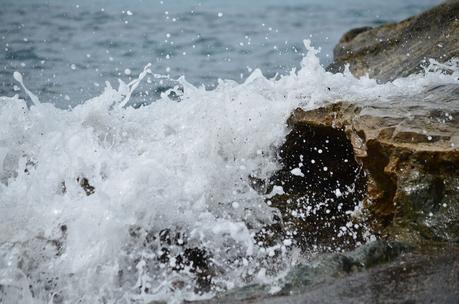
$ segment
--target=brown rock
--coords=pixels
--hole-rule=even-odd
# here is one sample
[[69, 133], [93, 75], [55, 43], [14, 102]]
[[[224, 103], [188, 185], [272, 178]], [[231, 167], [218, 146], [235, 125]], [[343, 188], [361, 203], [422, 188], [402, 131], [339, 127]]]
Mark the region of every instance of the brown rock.
[[[322, 133], [328, 128], [332, 132], [342, 132], [336, 138], [347, 142], [353, 149], [353, 157], [366, 173], [365, 179], [355, 175], [348, 175], [348, 184], [352, 178], [359, 184], [364, 183], [364, 209], [373, 232], [398, 240], [413, 241], [425, 239], [436, 240], [459, 241], [459, 85], [451, 85], [434, 88], [408, 100], [402, 97], [394, 101], [360, 104], [345, 102], [334, 103], [315, 110], [307, 111], [298, 108], [288, 121], [294, 132], [303, 128]], [[337, 156], [338, 162], [329, 164], [329, 171], [338, 171], [342, 165], [341, 157]], [[303, 145], [307, 147], [310, 143], [307, 137]], [[359, 199], [358, 194], [351, 199]], [[352, 202], [348, 202], [348, 206], [352, 206]]]
[[359, 77], [368, 73], [370, 77], [384, 82], [393, 80], [400, 77], [404, 77], [422, 70], [422, 65], [426, 65], [428, 59], [433, 58], [440, 62], [444, 62], [454, 57], [459, 58], [459, 0], [448, 1], [417, 16], [411, 17], [399, 23], [388, 24], [373, 28], [369, 27], [354, 29], [344, 34], [339, 43], [334, 50], [334, 61], [327, 69], [333, 72], [342, 72], [346, 64], [350, 64], [350, 70], [355, 76]]

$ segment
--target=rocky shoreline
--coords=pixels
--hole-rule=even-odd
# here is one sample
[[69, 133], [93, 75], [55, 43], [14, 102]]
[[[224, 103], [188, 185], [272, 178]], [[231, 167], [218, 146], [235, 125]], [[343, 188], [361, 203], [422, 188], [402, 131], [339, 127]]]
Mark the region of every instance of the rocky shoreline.
[[[282, 186], [282, 193], [269, 198], [267, 203], [280, 210], [282, 227], [271, 230], [271, 237], [288, 234], [295, 235], [301, 247], [321, 246], [326, 249], [351, 249], [362, 242], [362, 235], [368, 232], [381, 238], [414, 244], [430, 241], [459, 242], [459, 84], [427, 87], [418, 95], [400, 96], [387, 100], [368, 100], [364, 102], [334, 101], [312, 110], [296, 109], [287, 122], [291, 130], [278, 153], [282, 167], [269, 181], [268, 194], [277, 186]], [[354, 30], [344, 35], [336, 49], [355, 49], [361, 46], [362, 39], [375, 33], [388, 33], [386, 40], [400, 41], [400, 35], [410, 35], [411, 42], [423, 43], [422, 49], [408, 47], [408, 40], [401, 44], [394, 43], [387, 47], [383, 44], [378, 44], [381, 48], [373, 53], [349, 51], [347, 57], [336, 54], [335, 63], [350, 64], [352, 72], [358, 77], [361, 73], [355, 60], [366, 60], [367, 66], [373, 67], [371, 60], [379, 56], [385, 56], [386, 71], [394, 77], [405, 76], [390, 66], [400, 57], [399, 52], [408, 48], [413, 55], [403, 70], [407, 74], [416, 72], [429, 47], [434, 57], [438, 48], [436, 40], [421, 40], [423, 36], [430, 35], [434, 28], [442, 32], [440, 36], [451, 37], [445, 45], [443, 60], [447, 60], [454, 56], [458, 57], [459, 43], [455, 34], [459, 27], [459, 1], [448, 1], [418, 16], [412, 17], [398, 24], [387, 24], [374, 29]], [[381, 80], [383, 74], [369, 74]], [[368, 227], [370, 231], [362, 231], [363, 226]], [[433, 25], [429, 27], [425, 24], [433, 21]]]
[[[374, 102], [333, 101], [315, 110], [296, 109], [287, 122], [291, 130], [278, 153], [282, 168], [272, 176], [265, 187], [260, 187], [263, 181], [253, 180], [259, 192], [276, 193], [266, 200], [269, 205], [279, 210], [280, 215], [276, 223], [265, 228], [258, 238], [265, 243], [291, 236], [300, 248], [314, 247], [323, 252], [320, 261], [298, 267], [287, 276], [285, 288], [273, 295], [265, 286], [253, 286], [228, 292], [204, 303], [455, 303], [459, 300], [459, 135], [459, 84], [452, 84], [427, 88], [419, 95]], [[341, 72], [347, 64], [356, 78], [367, 74], [382, 83], [425, 70], [430, 58], [443, 63], [459, 57], [459, 0], [445, 2], [428, 11], [398, 23], [378, 27], [353, 29], [344, 35], [335, 49], [335, 61], [327, 69], [333, 72]], [[378, 240], [365, 243], [367, 233], [376, 236]], [[451, 73], [446, 66], [442, 67], [444, 73]], [[281, 186], [282, 190], [277, 193], [276, 186]], [[327, 253], [343, 251], [348, 253]]]

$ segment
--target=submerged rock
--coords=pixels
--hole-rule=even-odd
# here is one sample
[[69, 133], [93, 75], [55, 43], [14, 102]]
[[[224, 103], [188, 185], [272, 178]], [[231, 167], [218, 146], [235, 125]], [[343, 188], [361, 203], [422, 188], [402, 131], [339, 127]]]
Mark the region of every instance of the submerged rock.
[[[212, 279], [217, 275], [218, 271], [216, 266], [212, 261], [212, 255], [204, 245], [196, 246], [188, 243], [188, 235], [178, 227], [163, 229], [158, 232], [153, 229], [147, 229], [136, 225], [129, 228], [130, 242], [127, 246], [129, 253], [124, 261], [128, 266], [119, 271], [117, 279], [120, 285], [125, 285], [129, 286], [134, 283], [130, 281], [135, 275], [135, 269], [140, 262], [146, 272], [153, 276], [160, 276], [165, 274], [160, 271], [167, 272], [183, 273], [183, 277], [179, 277], [171, 283], [171, 288], [175, 290], [190, 288], [197, 294], [201, 294], [211, 291], [213, 284]], [[149, 293], [152, 288], [151, 284], [147, 283], [138, 287], [140, 292]], [[186, 278], [191, 278], [193, 283], [189, 287], [190, 282], [186, 282]], [[130, 248], [140, 248], [140, 251], [131, 251]]]
[[350, 65], [351, 72], [358, 77], [368, 73], [370, 77], [384, 82], [389, 81], [421, 71], [423, 66], [427, 65], [430, 58], [443, 62], [455, 57], [459, 59], [459, 0], [450, 0], [417, 16], [411, 17], [399, 23], [388, 24], [373, 28], [367, 27], [354, 29], [344, 34], [339, 43], [334, 50], [334, 61], [327, 69], [334, 72], [342, 72], [346, 64]]
[[[282, 288], [274, 293], [276, 297], [302, 293], [306, 288], [320, 284], [324, 282], [350, 275], [350, 274], [365, 271], [382, 264], [391, 262], [406, 253], [412, 251], [412, 248], [401, 243], [393, 243], [381, 241], [376, 241], [365, 245], [353, 251], [345, 253], [331, 253], [318, 255], [307, 263], [302, 265], [295, 266], [282, 281]], [[230, 303], [237, 302], [246, 303], [253, 299], [260, 303], [268, 300], [273, 294], [271, 287], [266, 285], [252, 285], [225, 292], [208, 302], [213, 303]]]
[[[422, 250], [408, 250], [399, 244], [377, 242], [345, 255], [333, 255], [300, 267], [290, 273], [287, 279], [289, 281], [282, 291], [273, 295], [269, 287], [252, 286], [237, 290], [208, 301], [203, 301], [198, 303], [312, 303], [457, 303], [459, 298], [459, 248], [455, 245], [431, 246]], [[373, 256], [375, 251], [382, 264], [367, 265], [367, 256]]]
[[85, 192], [87, 196], [89, 196], [95, 193], [95, 187], [90, 184], [88, 179], [85, 177], [77, 177], [77, 181], [81, 187]]
[[[425, 240], [459, 241], [459, 84], [432, 88], [423, 93], [408, 99], [402, 97], [384, 102], [358, 104], [346, 102], [335, 103], [310, 111], [297, 109], [289, 119], [289, 125], [295, 130], [310, 130], [304, 134], [323, 133], [324, 129], [342, 134], [336, 137], [343, 143], [333, 143], [334, 149], [339, 145], [350, 145], [353, 150], [353, 157], [366, 174], [365, 178], [358, 179], [356, 175], [348, 175], [348, 184], [353, 180], [361, 185], [356, 189], [363, 192], [364, 207], [362, 211], [373, 233], [390, 239], [414, 242]], [[328, 170], [338, 173], [342, 165], [341, 156], [337, 155], [336, 163], [328, 163]], [[314, 145], [305, 137], [304, 146]], [[353, 199], [360, 198], [354, 195]]]

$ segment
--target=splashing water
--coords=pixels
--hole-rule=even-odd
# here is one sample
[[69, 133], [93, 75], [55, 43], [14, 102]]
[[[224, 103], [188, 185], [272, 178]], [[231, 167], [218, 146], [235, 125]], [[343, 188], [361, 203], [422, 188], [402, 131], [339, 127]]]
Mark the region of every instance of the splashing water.
[[[269, 249], [257, 245], [253, 239], [257, 229], [270, 222], [275, 211], [264, 203], [265, 197], [251, 188], [248, 176], [255, 172], [258, 177], [266, 179], [277, 169], [276, 148], [281, 145], [288, 131], [285, 121], [295, 107], [313, 108], [327, 101], [343, 99], [354, 100], [378, 100], [394, 96], [415, 94], [428, 85], [458, 83], [459, 70], [456, 65], [448, 75], [432, 68], [423, 75], [416, 75], [381, 85], [366, 77], [357, 80], [348, 72], [334, 75], [324, 71], [309, 41], [304, 41], [308, 52], [302, 62], [300, 70], [272, 79], [265, 78], [260, 70], [256, 70], [241, 84], [228, 80], [221, 80], [216, 88], [210, 91], [189, 84], [184, 77], [178, 79], [176, 88], [163, 94], [159, 100], [137, 109], [127, 106], [130, 96], [142, 79], [152, 71], [149, 64], [137, 79], [127, 84], [121, 81], [118, 90], [107, 83], [102, 94], [70, 110], [59, 109], [51, 104], [43, 103], [25, 87], [19, 73], [13, 74], [33, 102], [31, 106], [17, 97], [0, 97], [0, 298], [6, 303], [142, 303], [154, 300], [180, 301], [209, 297], [219, 291], [252, 283], [277, 284], [296, 259], [295, 251], [287, 240], [277, 246], [278, 255], [274, 261]], [[177, 98], [171, 99], [171, 91]]]

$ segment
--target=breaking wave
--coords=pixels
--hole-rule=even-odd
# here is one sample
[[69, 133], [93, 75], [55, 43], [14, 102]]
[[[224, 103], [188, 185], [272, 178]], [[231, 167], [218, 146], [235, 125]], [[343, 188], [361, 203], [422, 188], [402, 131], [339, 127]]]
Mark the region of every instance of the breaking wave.
[[283, 276], [307, 254], [296, 248], [293, 240], [285, 239], [271, 246], [255, 242], [255, 234], [272, 220], [277, 211], [265, 203], [267, 196], [253, 189], [249, 175], [266, 181], [279, 166], [276, 149], [282, 144], [288, 131], [286, 120], [295, 107], [314, 108], [328, 101], [343, 100], [378, 102], [389, 97], [416, 94], [428, 86], [458, 82], [459, 70], [455, 61], [450, 64], [448, 73], [441, 72], [445, 67], [433, 61], [425, 73], [382, 85], [367, 77], [356, 79], [347, 71], [342, 74], [330, 74], [320, 64], [316, 50], [305, 40], [307, 52], [298, 71], [271, 79], [265, 78], [260, 70], [256, 70], [242, 83], [222, 79], [214, 90], [192, 86], [183, 76], [175, 81], [176, 85], [150, 104], [135, 109], [128, 104], [132, 93], [144, 77], [160, 77], [153, 74], [154, 67], [147, 65], [138, 78], [127, 84], [120, 80], [117, 90], [108, 81], [102, 94], [68, 110], [59, 109], [52, 104], [40, 101], [24, 84], [20, 73], [13, 74], [29, 97], [27, 101], [18, 97], [0, 97], [0, 299], [5, 303], [141, 303], [157, 300], [175, 302], [211, 297], [217, 292], [254, 283], [270, 284], [274, 293], [281, 285]]

